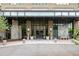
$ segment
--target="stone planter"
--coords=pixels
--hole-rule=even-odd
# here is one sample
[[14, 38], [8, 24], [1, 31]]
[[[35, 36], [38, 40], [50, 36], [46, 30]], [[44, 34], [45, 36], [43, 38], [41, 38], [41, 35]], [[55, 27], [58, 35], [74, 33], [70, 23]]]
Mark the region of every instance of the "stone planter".
[[46, 40], [49, 40], [49, 36], [46, 36]]
[[54, 42], [57, 42], [57, 38], [54, 38]]
[[25, 43], [26, 43], [26, 39], [23, 39], [22, 42]]
[[33, 40], [33, 36], [31, 36], [31, 40]]
[[3, 40], [3, 45], [6, 45], [7, 44], [7, 40]]

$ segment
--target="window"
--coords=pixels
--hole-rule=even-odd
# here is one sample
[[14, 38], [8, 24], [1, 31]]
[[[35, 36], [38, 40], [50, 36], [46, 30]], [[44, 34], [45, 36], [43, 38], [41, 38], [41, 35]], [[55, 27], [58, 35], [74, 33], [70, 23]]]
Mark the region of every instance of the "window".
[[4, 16], [10, 16], [10, 12], [4, 12]]
[[68, 16], [68, 12], [62, 12], [62, 16]]
[[52, 16], [54, 16], [54, 12], [48, 12], [47, 15]]
[[0, 11], [0, 16], [4, 15], [2, 14], [4, 13]]
[[55, 16], [61, 16], [61, 12], [55, 12]]
[[79, 12], [76, 12], [76, 16], [79, 16]]
[[69, 16], [75, 16], [75, 12], [69, 12]]
[[54, 12], [25, 12], [25, 16], [54, 16]]
[[18, 16], [24, 16], [24, 12], [18, 12]]
[[11, 12], [11, 16], [17, 16], [17, 12]]

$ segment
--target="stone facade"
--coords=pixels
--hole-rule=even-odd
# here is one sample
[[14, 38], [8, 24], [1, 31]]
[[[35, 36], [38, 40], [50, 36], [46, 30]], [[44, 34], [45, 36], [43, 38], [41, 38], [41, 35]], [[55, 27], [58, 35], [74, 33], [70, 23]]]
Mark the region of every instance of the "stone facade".
[[[78, 11], [79, 9], [79, 3], [75, 3], [63, 4], [47, 3], [18, 3], [14, 4], [6, 3], [1, 3], [0, 6], [0, 10], [5, 12], [3, 12], [5, 17], [6, 12], [8, 11], [9, 13], [6, 14], [10, 14], [9, 16], [12, 17], [12, 18], [14, 17], [14, 19], [12, 19], [12, 23], [11, 32], [11, 39], [21, 39], [22, 37], [22, 30], [21, 25], [18, 25], [18, 21], [20, 20], [15, 19], [16, 17], [19, 18], [20, 17], [27, 18], [28, 16], [25, 17], [25, 13], [24, 12], [27, 11], [27, 12], [30, 11], [32, 12], [34, 8], [35, 12], [42, 9], [41, 13], [42, 11], [43, 12], [47, 10], [48, 11], [49, 10], [53, 10], [51, 11], [55, 10], [53, 11], [59, 10], [59, 14], [60, 17], [60, 15], [62, 11], [61, 10], [65, 11], [63, 10], [66, 9], [64, 10], [68, 12], [72, 15], [69, 16], [70, 17], [74, 15], [71, 14], [74, 14], [73, 12], [71, 13], [70, 12], [73, 11], [71, 10]], [[31, 24], [32, 24], [30, 19], [25, 19], [27, 20], [26, 23], [26, 33], [27, 39], [30, 39], [32, 33], [32, 29]], [[49, 27], [47, 27], [49, 39], [53, 39], [53, 21], [49, 19], [48, 20], [48, 25], [47, 26]], [[61, 28], [59, 31], [63, 31], [63, 34], [65, 32], [66, 34], [66, 31], [68, 35], [68, 28], [65, 28], [68, 26], [64, 25], [66, 26], [62, 26], [62, 29], [60, 26], [57, 27]], [[74, 28], [75, 28], [79, 27], [79, 21], [77, 20], [78, 21], [74, 21]], [[20, 14], [18, 17], [18, 13], [19, 14], [18, 11], [20, 12], [23, 11], [24, 17], [23, 15], [21, 16]], [[11, 12], [14, 12], [14, 16], [13, 17], [12, 16], [11, 13], [12, 14]], [[57, 12], [56, 14], [55, 12], [54, 14], [56, 17], [58, 17], [58, 15], [56, 16]], [[79, 14], [75, 13], [77, 12], [74, 13], [77, 14], [77, 16], [76, 14], [77, 18]], [[39, 15], [39, 12], [37, 15], [40, 16], [41, 14]], [[44, 14], [42, 12], [42, 16], [43, 15], [46, 15]], [[6, 36], [3, 34], [2, 32], [3, 36]], [[69, 8], [70, 11], [68, 11]], [[61, 15], [61, 19], [62, 17], [62, 15]], [[58, 36], [60, 34], [59, 32]], [[33, 13], [32, 16], [33, 18]], [[15, 14], [16, 12], [16, 16]], [[28, 12], [27, 14], [29, 14]], [[52, 14], [53, 16], [53, 12]], [[66, 14], [65, 12], [64, 14]], [[36, 17], [38, 16], [34, 16]], [[54, 18], [54, 16], [52, 17]], [[67, 17], [68, 19], [68, 15]], [[42, 30], [41, 32], [43, 32]], [[21, 14], [23, 13], [20, 13]], [[44, 32], [45, 34], [45, 31]]]
[[72, 3], [66, 4], [62, 4], [50, 3], [15, 3], [17, 4], [9, 3], [1, 3], [0, 6], [0, 8], [4, 10], [7, 9], [78, 9], [79, 8], [79, 4], [77, 3]]

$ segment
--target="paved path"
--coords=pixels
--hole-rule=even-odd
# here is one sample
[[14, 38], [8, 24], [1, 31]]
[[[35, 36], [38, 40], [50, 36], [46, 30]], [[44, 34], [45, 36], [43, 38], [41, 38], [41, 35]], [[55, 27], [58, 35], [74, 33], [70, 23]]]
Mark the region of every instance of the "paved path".
[[23, 45], [22, 41], [20, 41], [8, 42], [7, 45], [3, 46], [4, 45], [0, 44], [0, 55], [3, 56], [52, 56], [54, 55], [59, 56], [63, 56], [61, 55], [65, 56], [64, 55], [70, 56], [74, 55], [73, 56], [77, 55], [76, 56], [78, 55], [79, 57], [79, 45], [75, 45], [71, 40], [59, 40], [56, 42], [55, 42], [52, 40], [26, 40], [26, 43], [24, 44]]
[[76, 56], [78, 55], [79, 57], [79, 45], [67, 44], [61, 44], [63, 45], [59, 44], [60, 45], [56, 44], [25, 44], [21, 45], [16, 45], [12, 46], [0, 47], [0, 56], [54, 56], [52, 55], [59, 56], [65, 56], [63, 55], [69, 56], [73, 56], [71, 55]]

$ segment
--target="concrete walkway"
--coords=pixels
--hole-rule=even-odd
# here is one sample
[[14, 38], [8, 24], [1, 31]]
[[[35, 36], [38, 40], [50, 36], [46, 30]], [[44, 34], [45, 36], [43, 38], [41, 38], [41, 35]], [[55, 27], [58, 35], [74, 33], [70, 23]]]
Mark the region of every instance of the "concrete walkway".
[[79, 45], [65, 44], [60, 45], [62, 44], [58, 45], [59, 44], [22, 44], [24, 45], [20, 45], [10, 46], [3, 47], [1, 48], [0, 46], [0, 56], [79, 56]]
[[26, 43], [24, 44], [23, 45], [22, 41], [17, 41], [13, 42], [15, 41], [11, 42], [8, 42], [6, 46], [5, 44], [4, 47], [2, 44], [2, 48], [0, 44], [0, 56], [79, 56], [79, 45], [75, 45], [71, 40], [59, 40], [56, 42], [53, 40], [26, 40]]

